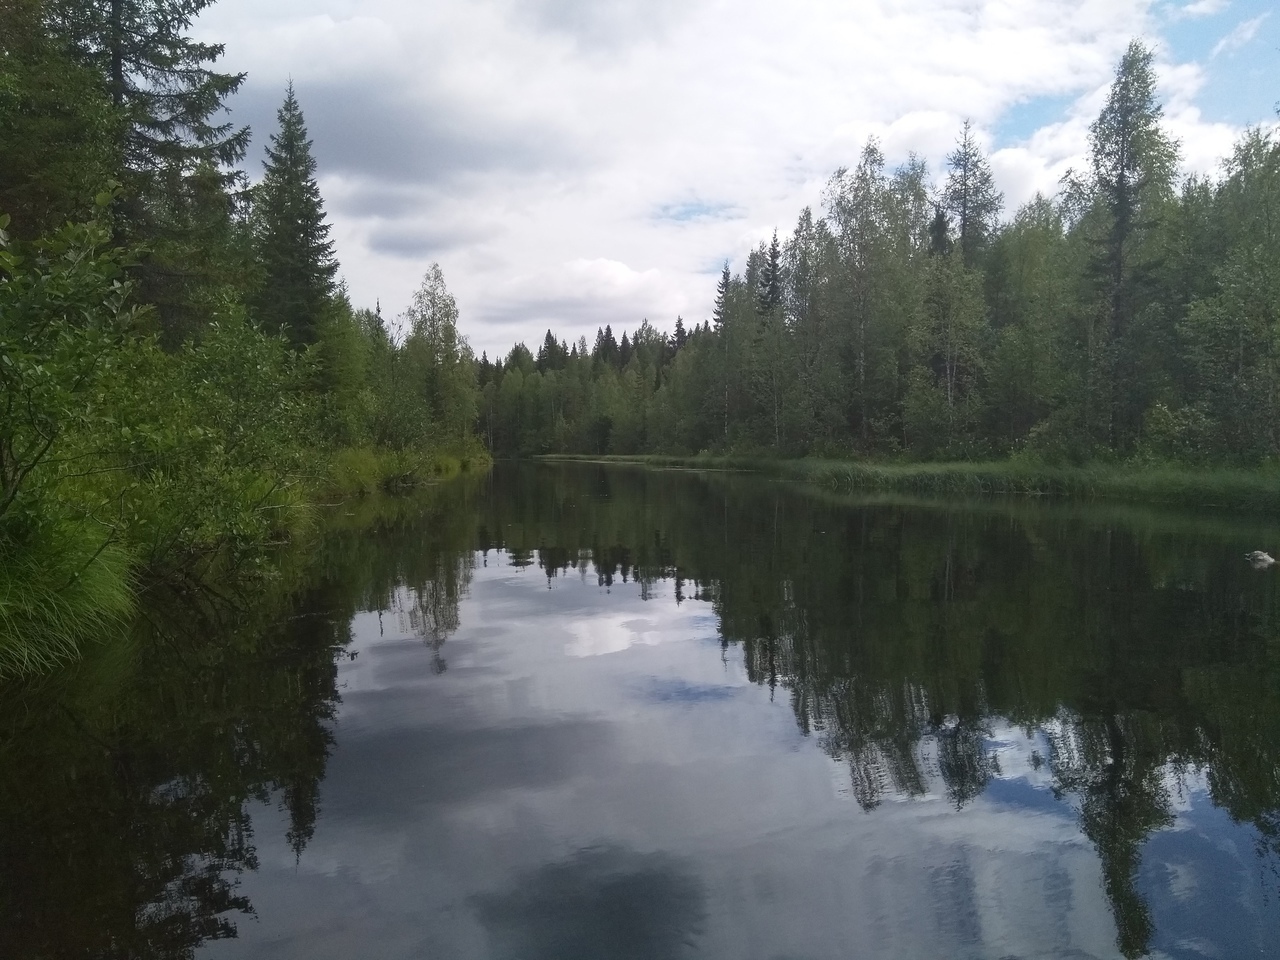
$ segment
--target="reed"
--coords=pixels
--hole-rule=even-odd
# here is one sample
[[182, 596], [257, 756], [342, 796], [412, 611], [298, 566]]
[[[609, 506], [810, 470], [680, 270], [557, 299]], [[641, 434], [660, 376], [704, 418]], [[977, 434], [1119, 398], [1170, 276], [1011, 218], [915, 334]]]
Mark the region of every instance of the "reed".
[[92, 639], [103, 639], [121, 632], [135, 606], [129, 553], [119, 544], [102, 542], [102, 532], [67, 522], [28, 535], [20, 545], [0, 542], [0, 678], [19, 677], [44, 672], [78, 657], [82, 644]]

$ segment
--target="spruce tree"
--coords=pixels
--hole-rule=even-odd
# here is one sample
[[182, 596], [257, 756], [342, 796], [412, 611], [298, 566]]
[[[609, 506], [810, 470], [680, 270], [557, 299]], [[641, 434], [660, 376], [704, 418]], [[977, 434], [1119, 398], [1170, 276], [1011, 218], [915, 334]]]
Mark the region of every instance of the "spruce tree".
[[952, 247], [950, 219], [941, 205], [935, 205], [935, 214], [929, 225], [929, 253], [934, 256], [950, 254]]
[[140, 298], [156, 307], [165, 342], [172, 347], [208, 322], [211, 304], [227, 293], [243, 294], [244, 278], [250, 275], [239, 217], [243, 174], [234, 168], [246, 151], [250, 131], [223, 119], [227, 99], [241, 86], [245, 74], [219, 73], [211, 67], [223, 54], [223, 45], [196, 42], [188, 34], [197, 17], [214, 0], [45, 0], [42, 12], [45, 29], [72, 60], [95, 75], [110, 110], [116, 178], [126, 187], [116, 205], [115, 230], [117, 242], [142, 246], [148, 253], [137, 271]]
[[943, 193], [943, 208], [952, 216], [956, 232], [956, 239], [965, 265], [971, 268], [992, 238], [1004, 196], [996, 189], [991, 169], [974, 136], [970, 121], [965, 119], [957, 149], [946, 157], [950, 171]]
[[1156, 97], [1156, 80], [1152, 52], [1139, 41], [1133, 40], [1122, 57], [1104, 107], [1090, 129], [1093, 209], [1086, 225], [1094, 240], [1093, 276], [1105, 327], [1099, 339], [1109, 346], [1101, 357], [1102, 373], [1098, 386], [1109, 390], [1105, 440], [1114, 447], [1127, 450], [1136, 440], [1145, 403], [1156, 391], [1166, 348], [1167, 332], [1137, 329], [1143, 310], [1156, 300], [1154, 286], [1160, 255], [1155, 230], [1173, 194], [1172, 187], [1178, 155], [1177, 145], [1162, 128], [1162, 109]]
[[278, 115], [279, 129], [267, 147], [264, 178], [254, 191], [255, 244], [264, 280], [253, 302], [261, 322], [282, 330], [297, 348], [316, 342], [319, 327], [334, 292], [334, 280], [338, 267], [315, 176], [316, 167], [301, 110], [291, 82]]
[[782, 298], [781, 255], [776, 228], [767, 252], [763, 259], [757, 288], [758, 308], [761, 313], [767, 313], [780, 305]]
[[187, 34], [198, 15], [215, 0], [51, 0], [46, 11], [52, 32], [67, 43], [81, 61], [94, 67], [104, 79], [106, 89], [123, 122], [121, 136], [125, 169], [143, 197], [158, 186], [154, 181], [161, 172], [189, 174], [207, 166], [224, 171], [225, 183], [232, 184], [235, 175], [228, 169], [243, 157], [249, 138], [248, 128], [216, 120], [228, 97], [239, 89], [246, 74], [218, 73], [209, 67], [224, 54], [224, 45], [194, 42]]
[[729, 264], [727, 259], [723, 266], [721, 276], [717, 287], [713, 315], [716, 330], [719, 331], [723, 329], [726, 323], [728, 314], [728, 304], [732, 281]]
[[1146, 263], [1134, 248], [1154, 224], [1160, 203], [1170, 197], [1178, 148], [1161, 127], [1162, 109], [1156, 98], [1152, 53], [1139, 41], [1132, 41], [1121, 60], [1103, 110], [1090, 128], [1091, 159], [1094, 195], [1107, 222], [1096, 262], [1101, 282], [1109, 295], [1112, 335], [1122, 335], [1135, 310], [1134, 296]]
[[119, 178], [115, 113], [96, 72], [78, 61], [46, 29], [43, 0], [0, 0], [0, 211], [12, 215], [11, 235], [20, 239], [34, 239], [72, 219], [78, 219], [93, 198], [110, 180]]

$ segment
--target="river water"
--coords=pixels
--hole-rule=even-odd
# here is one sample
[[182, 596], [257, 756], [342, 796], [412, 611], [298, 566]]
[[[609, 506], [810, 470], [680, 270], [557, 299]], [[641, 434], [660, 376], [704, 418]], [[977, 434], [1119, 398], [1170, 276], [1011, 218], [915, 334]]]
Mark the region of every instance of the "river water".
[[1280, 603], [1275, 572], [1251, 569], [1244, 552], [1280, 546], [1274, 522], [1116, 506], [841, 498], [751, 476], [587, 465], [499, 466], [492, 474], [391, 504], [347, 504], [255, 594], [223, 597], [177, 592], [150, 607], [127, 644], [100, 649], [69, 674], [5, 691], [0, 722], [0, 956], [22, 958], [500, 958], [506, 960], [925, 958], [1280, 957]]

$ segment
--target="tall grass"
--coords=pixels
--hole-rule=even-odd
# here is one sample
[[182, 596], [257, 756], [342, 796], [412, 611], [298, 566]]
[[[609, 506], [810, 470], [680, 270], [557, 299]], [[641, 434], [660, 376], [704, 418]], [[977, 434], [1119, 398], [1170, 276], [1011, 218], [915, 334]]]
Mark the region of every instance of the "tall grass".
[[78, 657], [83, 642], [120, 632], [135, 606], [129, 555], [119, 544], [102, 544], [104, 533], [71, 523], [61, 523], [30, 534], [19, 544], [0, 542], [0, 678], [19, 677], [44, 672]]
[[797, 463], [794, 469], [813, 481], [836, 489], [893, 490], [924, 494], [969, 495], [997, 494], [1084, 499], [1108, 499], [1280, 513], [1280, 473], [1272, 469], [1190, 468], [1174, 465], [1098, 465], [1075, 467], [1055, 466], [1019, 461], [989, 463], [877, 464], [861, 462]]
[[552, 456], [539, 459], [599, 462], [628, 462], [651, 466], [742, 470], [787, 476], [841, 491], [869, 490], [958, 497], [997, 495], [1124, 501], [1280, 513], [1280, 470], [1274, 467], [1251, 469], [1217, 467], [1195, 468], [1172, 464], [1097, 464], [1085, 466], [1055, 466], [1022, 459], [981, 463], [881, 463], [866, 461], [808, 459], [794, 460], [738, 456]]
[[340, 449], [330, 457], [327, 486], [340, 494], [359, 495], [408, 489], [427, 483], [450, 478], [462, 473], [486, 469], [492, 462], [488, 454], [478, 443], [458, 449], [390, 450], [364, 447]]

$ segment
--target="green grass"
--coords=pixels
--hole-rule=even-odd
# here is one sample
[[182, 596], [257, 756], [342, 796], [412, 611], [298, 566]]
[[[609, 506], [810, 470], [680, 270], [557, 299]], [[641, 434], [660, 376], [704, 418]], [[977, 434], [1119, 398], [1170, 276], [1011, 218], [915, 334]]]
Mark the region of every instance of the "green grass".
[[67, 523], [28, 536], [19, 550], [12, 544], [0, 548], [0, 678], [21, 677], [43, 672], [77, 658], [84, 642], [118, 633], [135, 607], [129, 555], [119, 544], [102, 545], [103, 532]]
[[327, 487], [332, 491], [350, 496], [409, 489], [426, 483], [450, 478], [463, 473], [487, 469], [492, 460], [478, 444], [457, 450], [394, 451], [365, 448], [350, 448], [337, 451], [330, 458]]
[[1273, 470], [1248, 470], [1221, 468], [1196, 469], [1171, 465], [1104, 465], [1064, 467], [1012, 461], [995, 463], [887, 464], [817, 462], [801, 468], [812, 481], [837, 489], [856, 490], [894, 490], [915, 493], [956, 495], [993, 494], [1096, 500], [1117, 500], [1280, 513], [1280, 473]]
[[979, 463], [880, 463], [869, 461], [803, 459], [786, 460], [757, 457], [699, 457], [646, 456], [642, 457], [555, 457], [541, 458], [640, 463], [651, 466], [742, 470], [778, 474], [843, 491], [887, 491], [956, 497], [995, 495], [1124, 501], [1280, 513], [1280, 471], [1276, 469], [1200, 468], [1161, 464], [1100, 464], [1088, 466], [1055, 466], [1020, 460]]

